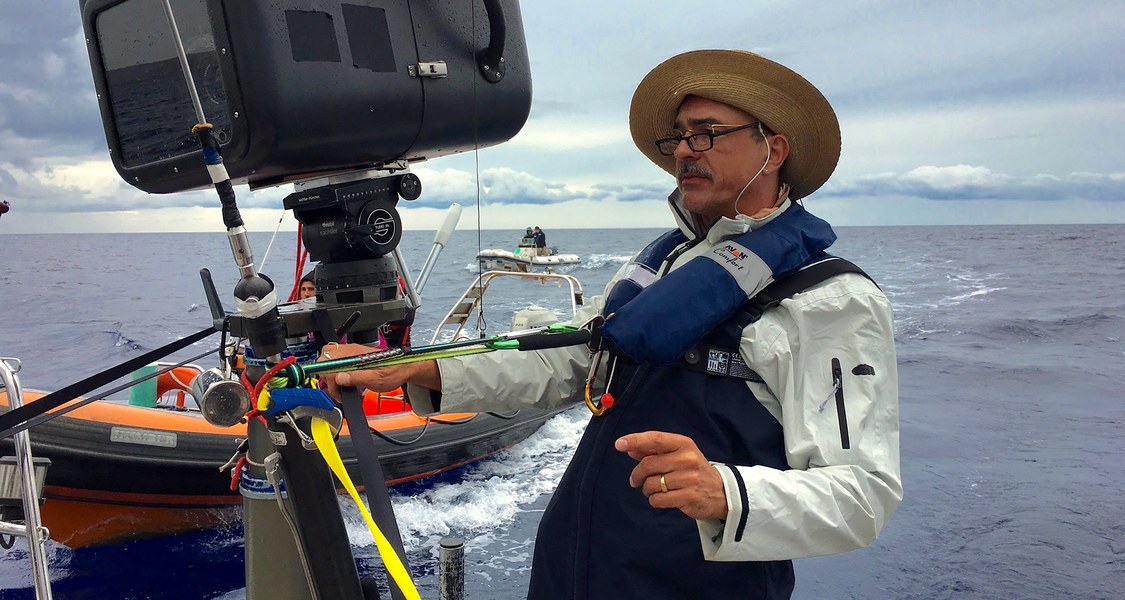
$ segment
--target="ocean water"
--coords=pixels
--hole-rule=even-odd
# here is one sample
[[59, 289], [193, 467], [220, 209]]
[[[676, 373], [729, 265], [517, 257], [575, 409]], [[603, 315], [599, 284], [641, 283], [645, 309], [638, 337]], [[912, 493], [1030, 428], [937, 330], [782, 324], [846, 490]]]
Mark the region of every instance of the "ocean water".
[[[868, 548], [843, 555], [797, 561], [796, 598], [958, 598], [1120, 598], [1125, 585], [1125, 472], [1121, 459], [1125, 431], [1125, 225], [840, 228], [834, 252], [864, 266], [894, 302], [900, 374], [902, 467], [906, 498], [878, 540]], [[50, 391], [206, 326], [209, 319], [197, 270], [208, 267], [225, 298], [237, 277], [224, 234], [0, 235], [0, 356], [22, 358], [24, 387]], [[423, 597], [436, 598], [436, 545], [445, 534], [466, 538], [466, 597], [522, 598], [538, 520], [588, 417], [581, 407], [554, 418], [531, 438], [495, 458], [393, 491], [392, 498]], [[241, 531], [234, 529], [75, 551], [51, 544], [48, 550], [56, 599], [244, 598]], [[458, 231], [442, 255], [423, 294], [414, 340], [428, 339], [434, 325], [472, 280], [477, 247], [513, 247], [521, 231]], [[659, 230], [554, 230], [546, 228], [550, 245], [585, 258], [581, 265], [559, 269], [579, 277], [588, 295], [598, 294], [615, 271]], [[531, 284], [507, 289], [485, 309], [490, 326], [503, 330], [516, 309], [530, 304], [565, 313], [569, 304], [561, 289]], [[21, 539], [12, 550], [0, 551], [0, 600], [33, 598], [25, 543]], [[270, 250], [263, 270], [286, 288], [293, 279], [295, 236], [283, 232]], [[344, 507], [354, 552], [364, 573], [378, 571], [374, 547], [354, 510]], [[430, 248], [432, 232], [406, 232], [401, 247], [415, 275]], [[269, 233], [251, 236], [256, 256], [265, 254]], [[176, 355], [185, 358], [207, 349], [209, 339]]]

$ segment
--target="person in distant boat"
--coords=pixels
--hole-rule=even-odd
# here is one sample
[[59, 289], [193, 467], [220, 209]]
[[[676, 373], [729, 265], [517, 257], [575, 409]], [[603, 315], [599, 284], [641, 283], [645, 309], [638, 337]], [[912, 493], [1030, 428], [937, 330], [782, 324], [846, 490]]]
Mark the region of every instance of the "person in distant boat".
[[528, 598], [537, 599], [638, 598], [789, 599], [794, 587], [793, 559], [841, 553], [873, 543], [901, 500], [897, 372], [892, 313], [888, 298], [859, 270], [824, 253], [836, 237], [830, 226], [798, 203], [826, 183], [840, 154], [840, 128], [829, 102], [811, 83], [786, 67], [747, 51], [703, 50], [677, 55], [657, 66], [640, 83], [630, 106], [630, 130], [642, 154], [677, 179], [668, 203], [679, 227], [657, 238], [620, 271], [603, 295], [582, 306], [578, 318], [597, 332], [590, 346], [485, 354], [329, 375], [332, 393], [342, 384], [390, 391], [405, 382], [415, 412], [506, 410], [529, 404], [562, 408], [583, 392], [594, 414], [542, 518], [537, 533]]
[[525, 246], [534, 246], [535, 242], [535, 236], [532, 227], [526, 228], [525, 236], [521, 240], [520, 245]]
[[317, 292], [316, 291], [314, 279], [314, 271], [310, 271], [303, 276], [299, 282], [298, 295], [298, 300], [304, 300], [310, 298], [315, 298]]
[[546, 237], [544, 232], [537, 226], [535, 226], [533, 232], [534, 244], [537, 250], [537, 254], [541, 256], [545, 256], [549, 254], [546, 244]]

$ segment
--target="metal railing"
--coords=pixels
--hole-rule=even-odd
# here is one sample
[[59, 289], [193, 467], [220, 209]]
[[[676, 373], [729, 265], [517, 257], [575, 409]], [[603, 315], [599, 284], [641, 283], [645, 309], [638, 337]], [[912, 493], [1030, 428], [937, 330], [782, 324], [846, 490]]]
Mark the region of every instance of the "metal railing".
[[[543, 283], [551, 282], [568, 286], [571, 312], [572, 317], [584, 301], [581, 283], [572, 275], [541, 272], [488, 271], [481, 274], [464, 292], [437, 326], [430, 340], [431, 344], [444, 340], [455, 340], [462, 336], [466, 324], [471, 316], [478, 312], [488, 288], [495, 280], [503, 278], [512, 278]], [[453, 331], [449, 332], [450, 327]]]
[[[0, 521], [0, 534], [27, 539], [32, 566], [32, 576], [37, 600], [50, 600], [52, 596], [45, 546], [50, 534], [42, 524], [40, 509], [40, 498], [31, 450], [30, 437], [28, 431], [22, 431], [13, 436], [17, 465], [17, 472], [20, 479], [20, 495], [23, 507], [23, 523]], [[23, 406], [22, 390], [18, 375], [21, 364], [19, 360], [14, 358], [0, 358], [0, 376], [7, 394], [9, 408], [13, 410]]]

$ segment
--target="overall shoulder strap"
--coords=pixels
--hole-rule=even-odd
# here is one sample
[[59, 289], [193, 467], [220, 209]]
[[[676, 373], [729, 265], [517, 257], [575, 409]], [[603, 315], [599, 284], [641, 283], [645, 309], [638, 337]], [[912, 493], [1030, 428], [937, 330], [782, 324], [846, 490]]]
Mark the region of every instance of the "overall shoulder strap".
[[751, 318], [743, 322], [748, 324], [758, 320], [766, 311], [778, 305], [781, 301], [807, 290], [824, 281], [839, 274], [850, 273], [858, 274], [875, 283], [873, 279], [855, 264], [845, 259], [825, 254], [822, 259], [814, 261], [799, 269], [777, 279], [752, 298], [748, 300], [741, 310]]
[[779, 305], [781, 301], [807, 290], [836, 275], [847, 273], [859, 274], [875, 283], [860, 267], [844, 259], [826, 254], [802, 268], [779, 278], [746, 302], [740, 311], [720, 327], [719, 339], [707, 339], [685, 354], [679, 362], [679, 367], [712, 375], [723, 376], [764, 383], [761, 377], [744, 362], [736, 342], [745, 327], [761, 318], [765, 312]]

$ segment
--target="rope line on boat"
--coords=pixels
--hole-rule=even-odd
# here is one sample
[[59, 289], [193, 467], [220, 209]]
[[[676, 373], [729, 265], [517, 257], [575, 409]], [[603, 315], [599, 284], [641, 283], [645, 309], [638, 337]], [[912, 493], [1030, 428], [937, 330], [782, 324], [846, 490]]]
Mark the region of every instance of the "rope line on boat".
[[518, 409], [509, 415], [506, 415], [494, 412], [480, 413], [475, 413], [471, 416], [457, 420], [448, 420], [430, 416], [425, 417], [425, 423], [422, 427], [422, 431], [412, 439], [408, 441], [398, 440], [374, 427], [369, 427], [369, 430], [378, 437], [394, 445], [401, 446], [408, 446], [417, 442], [422, 438], [427, 431], [431, 423], [455, 426], [467, 424], [475, 420], [482, 414], [487, 414], [502, 420], [511, 420], [518, 416], [521, 411]]
[[[29, 421], [114, 381], [216, 333], [215, 327], [209, 327], [93, 375], [46, 395], [34, 402], [0, 415], [0, 439], [13, 435], [30, 427]], [[215, 351], [210, 349], [204, 356]]]
[[397, 439], [373, 427], [369, 427], [369, 430], [378, 437], [394, 445], [403, 447], [411, 445], [418, 442], [425, 435], [431, 423], [455, 426], [467, 424], [475, 420], [482, 414], [487, 414], [499, 419], [508, 420], [515, 418], [520, 413], [519, 409], [508, 415], [500, 414], [495, 412], [479, 413], [474, 413], [472, 416], [457, 420], [447, 420], [436, 417], [427, 416], [421, 430], [413, 439], [406, 441]]
[[[273, 491], [276, 502], [279, 506], [279, 510], [288, 526], [295, 540], [302, 539], [298, 524], [292, 499], [282, 492], [282, 482], [286, 477], [282, 469], [282, 462], [280, 453], [275, 451], [265, 458], [264, 471]], [[310, 590], [315, 590], [315, 579], [312, 574], [309, 558], [303, 544], [297, 544], [297, 553], [308, 585]], [[319, 594], [314, 591], [314, 597], [319, 598]]]
[[93, 397], [84, 399], [55, 411], [39, 415], [27, 421], [23, 428], [30, 429], [58, 417], [96, 401], [106, 400], [111, 395], [133, 387], [141, 383], [173, 371], [178, 368], [217, 352], [217, 349], [207, 351], [196, 356], [191, 357], [180, 362], [157, 370], [150, 374], [141, 377], [101, 393]]
[[264, 271], [265, 269], [266, 262], [274, 244], [287, 211], [283, 209], [280, 216], [274, 231], [272, 235], [258, 267], [259, 271]]
[[298, 221], [296, 248], [295, 266], [294, 283], [288, 298], [288, 302], [292, 302], [300, 299], [300, 286], [309, 254], [303, 245], [303, 224]]
[[[406, 441], [396, 439], [382, 432], [375, 428], [369, 426], [368, 428], [373, 434], [387, 442], [397, 446], [403, 447], [411, 445], [418, 442], [425, 435], [429, 428], [430, 423], [432, 422], [431, 418], [426, 417], [422, 429], [413, 439]], [[460, 424], [458, 423], [449, 423], [452, 424]]]

